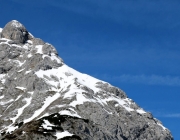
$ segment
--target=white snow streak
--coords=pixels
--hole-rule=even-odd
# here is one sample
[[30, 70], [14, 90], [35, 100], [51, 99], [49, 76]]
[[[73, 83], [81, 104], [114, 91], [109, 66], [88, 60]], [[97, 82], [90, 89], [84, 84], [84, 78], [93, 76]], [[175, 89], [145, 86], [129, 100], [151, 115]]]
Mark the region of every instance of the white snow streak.
[[162, 130], [166, 130], [166, 129], [162, 124], [158, 123], [156, 123], [164, 129]]
[[25, 91], [27, 89], [23, 87], [14, 87], [17, 89], [21, 89], [19, 90]]
[[0, 80], [4, 85], [5, 81], [5, 78], [6, 74], [0, 74]]
[[10, 100], [6, 102], [0, 102], [0, 105], [4, 105], [10, 103], [14, 101], [12, 98], [11, 100]]
[[15, 101], [19, 100], [22, 95], [19, 95], [15, 100]]
[[24, 68], [18, 71], [16, 72], [21, 72], [26, 68]]
[[137, 109], [139, 110], [135, 110], [139, 113], [142, 114], [147, 113], [143, 110], [141, 109]]
[[0, 99], [3, 99], [4, 97], [4, 95], [2, 95], [1, 97], [0, 95]]
[[45, 101], [44, 100], [44, 105], [42, 106], [43, 107], [38, 110], [36, 110], [31, 118], [24, 120], [24, 123], [26, 123], [32, 120], [40, 115], [50, 104], [58, 98], [60, 97], [60, 93], [56, 93], [55, 95], [51, 97], [47, 97]]
[[27, 102], [26, 103], [23, 107], [18, 109], [18, 115], [17, 113], [16, 117], [10, 119], [13, 121], [14, 124], [17, 119], [18, 117], [19, 119], [19, 117], [23, 112], [26, 107], [30, 105], [32, 98], [31, 96], [31, 98], [27, 98], [23, 99]]
[[31, 70], [27, 71], [24, 73], [27, 74], [31, 72]]

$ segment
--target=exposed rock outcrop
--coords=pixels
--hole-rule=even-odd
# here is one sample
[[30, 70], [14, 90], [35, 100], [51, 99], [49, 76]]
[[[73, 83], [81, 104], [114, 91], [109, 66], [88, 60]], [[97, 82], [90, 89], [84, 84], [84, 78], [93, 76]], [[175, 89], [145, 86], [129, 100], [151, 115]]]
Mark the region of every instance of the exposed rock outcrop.
[[20, 43], [24, 43], [28, 40], [32, 38], [32, 37], [28, 32], [24, 26], [19, 22], [15, 20], [14, 20], [10, 22], [6, 24], [6, 25], [3, 29], [1, 34], [1, 38], [6, 38], [11, 40], [18, 44]]

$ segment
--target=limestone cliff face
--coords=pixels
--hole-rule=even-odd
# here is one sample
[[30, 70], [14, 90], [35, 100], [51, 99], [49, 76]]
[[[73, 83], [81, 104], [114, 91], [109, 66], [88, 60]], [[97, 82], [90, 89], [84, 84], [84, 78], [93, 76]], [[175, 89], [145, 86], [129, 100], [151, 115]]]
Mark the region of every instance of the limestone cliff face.
[[111, 85], [108, 83], [79, 72], [67, 66], [59, 56], [56, 50], [52, 45], [32, 36], [22, 24], [17, 21], [13, 20], [6, 25], [0, 32], [0, 133], [1, 131], [0, 139], [7, 140], [35, 140], [39, 139], [44, 140], [57, 140], [55, 139], [68, 140], [173, 140], [169, 130], [162, 125], [160, 121], [154, 118], [151, 113], [145, 111], [141, 108], [132, 100], [128, 98], [124, 92], [120, 89]]

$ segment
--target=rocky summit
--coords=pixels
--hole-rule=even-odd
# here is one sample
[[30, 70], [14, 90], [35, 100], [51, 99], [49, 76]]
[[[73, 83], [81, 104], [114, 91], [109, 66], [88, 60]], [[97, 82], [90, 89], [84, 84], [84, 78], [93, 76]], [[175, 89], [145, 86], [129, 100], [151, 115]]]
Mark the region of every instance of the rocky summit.
[[3, 140], [174, 140], [169, 130], [163, 126], [161, 122], [153, 117], [151, 113], [145, 111], [141, 108], [120, 89], [108, 83], [79, 72], [65, 64], [58, 54], [56, 50], [51, 44], [47, 43], [40, 39], [33, 36], [22, 24], [15, 20], [14, 20], [6, 24], [4, 28], [0, 28], [0, 139]]

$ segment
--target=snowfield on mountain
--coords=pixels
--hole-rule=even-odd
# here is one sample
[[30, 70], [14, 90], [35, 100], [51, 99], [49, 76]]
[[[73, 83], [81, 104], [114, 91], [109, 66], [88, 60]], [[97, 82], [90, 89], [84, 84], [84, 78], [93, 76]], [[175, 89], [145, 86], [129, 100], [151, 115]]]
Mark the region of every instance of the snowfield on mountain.
[[147, 112], [140, 107], [120, 89], [104, 81], [97, 79], [86, 74], [81, 73], [66, 65], [59, 56], [55, 48], [51, 44], [47, 43], [40, 39], [33, 36], [22, 24], [15, 20], [13, 20], [6, 24], [4, 28], [0, 28], [0, 139], [5, 140], [78, 140], [174, 140], [169, 130], [163, 126], [161, 122], [153, 117], [151, 113]]

